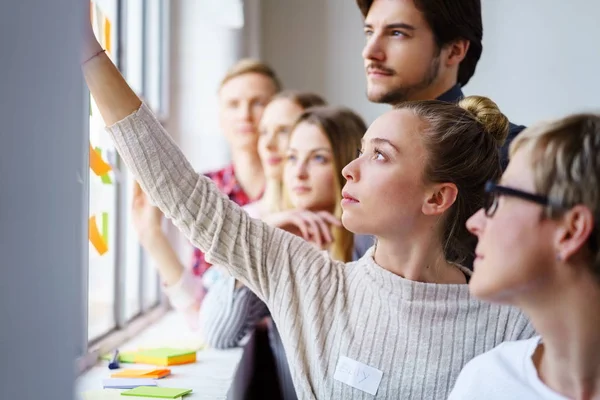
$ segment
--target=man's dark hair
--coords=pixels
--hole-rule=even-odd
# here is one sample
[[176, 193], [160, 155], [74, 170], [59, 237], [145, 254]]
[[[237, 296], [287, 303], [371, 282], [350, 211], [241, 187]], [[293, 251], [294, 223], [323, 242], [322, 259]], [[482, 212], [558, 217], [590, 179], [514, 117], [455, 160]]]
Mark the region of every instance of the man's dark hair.
[[[470, 44], [467, 54], [459, 66], [458, 77], [458, 82], [461, 86], [465, 86], [473, 75], [482, 52], [482, 42], [483, 30], [480, 0], [413, 0], [417, 9], [423, 13], [425, 19], [432, 30], [437, 44], [440, 48], [458, 39], [468, 40]], [[374, 0], [356, 0], [358, 7], [365, 18]]]

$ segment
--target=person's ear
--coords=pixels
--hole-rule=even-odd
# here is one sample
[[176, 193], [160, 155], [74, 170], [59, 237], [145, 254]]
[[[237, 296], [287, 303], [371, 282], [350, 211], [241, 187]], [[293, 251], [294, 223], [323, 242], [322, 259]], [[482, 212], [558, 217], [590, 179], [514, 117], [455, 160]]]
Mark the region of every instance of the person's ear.
[[444, 62], [447, 67], [457, 66], [463, 61], [467, 54], [470, 47], [470, 41], [463, 39], [459, 39], [450, 43], [445, 46], [442, 53], [444, 56]]
[[592, 213], [589, 208], [583, 205], [576, 205], [564, 214], [560, 220], [558, 229], [555, 238], [555, 248], [557, 259], [566, 262], [580, 252], [586, 245], [594, 228], [594, 218]]
[[455, 202], [458, 194], [458, 190], [455, 184], [451, 183], [434, 184], [426, 194], [426, 197], [422, 207], [422, 212], [426, 215], [441, 215], [452, 206]]

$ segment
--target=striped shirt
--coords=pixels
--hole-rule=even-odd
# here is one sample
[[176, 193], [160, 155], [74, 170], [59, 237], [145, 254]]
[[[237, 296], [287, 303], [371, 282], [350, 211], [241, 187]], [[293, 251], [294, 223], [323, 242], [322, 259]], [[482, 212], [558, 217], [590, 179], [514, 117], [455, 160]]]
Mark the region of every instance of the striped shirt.
[[[249, 288], [267, 305], [278, 328], [287, 354], [296, 392], [300, 399], [446, 399], [462, 367], [471, 359], [506, 341], [533, 337], [534, 330], [525, 316], [513, 307], [485, 303], [470, 297], [467, 284], [435, 284], [411, 281], [389, 272], [375, 263], [372, 249], [358, 261], [346, 263], [336, 261], [301, 238], [251, 218], [238, 206], [221, 194], [209, 179], [196, 173], [188, 161], [145, 104], [140, 109], [108, 129], [115, 141], [118, 151], [152, 200], [196, 246], [204, 251], [209, 262], [225, 266], [230, 274]], [[368, 389], [364, 385], [363, 376], [372, 383]], [[350, 359], [360, 363], [349, 368]], [[371, 377], [380, 374], [380, 379], [371, 381]]]

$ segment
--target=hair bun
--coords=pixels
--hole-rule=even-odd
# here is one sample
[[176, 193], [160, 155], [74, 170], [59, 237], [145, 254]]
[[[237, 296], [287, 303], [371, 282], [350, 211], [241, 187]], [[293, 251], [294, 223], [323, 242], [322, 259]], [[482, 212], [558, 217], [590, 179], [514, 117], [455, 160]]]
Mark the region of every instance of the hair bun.
[[459, 101], [458, 106], [471, 113], [474, 117], [484, 128], [485, 133], [492, 135], [497, 142], [499, 146], [503, 144], [509, 133], [509, 120], [500, 110], [495, 102], [484, 96], [468, 96]]

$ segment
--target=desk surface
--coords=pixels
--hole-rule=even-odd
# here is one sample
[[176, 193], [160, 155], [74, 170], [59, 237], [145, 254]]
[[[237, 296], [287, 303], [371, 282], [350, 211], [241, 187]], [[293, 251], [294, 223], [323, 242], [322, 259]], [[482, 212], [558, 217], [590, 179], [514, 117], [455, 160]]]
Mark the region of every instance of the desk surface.
[[[197, 363], [170, 367], [172, 374], [168, 377], [157, 381], [159, 386], [193, 389], [192, 393], [184, 398], [185, 400], [212, 399], [226, 399], [238, 373], [244, 352], [244, 348], [237, 348], [227, 350], [205, 349], [197, 352]], [[143, 347], [162, 346], [170, 346], [174, 343], [193, 343], [196, 333], [190, 332], [182, 318], [174, 313], [170, 313], [134, 339], [122, 346], [122, 351], [132, 350]], [[113, 371], [108, 369], [108, 362], [103, 361], [85, 373], [78, 379], [76, 389], [80, 400], [82, 392], [102, 388], [102, 380], [109, 377]], [[142, 364], [122, 364], [121, 368], [157, 368], [152, 366], [146, 366]]]

